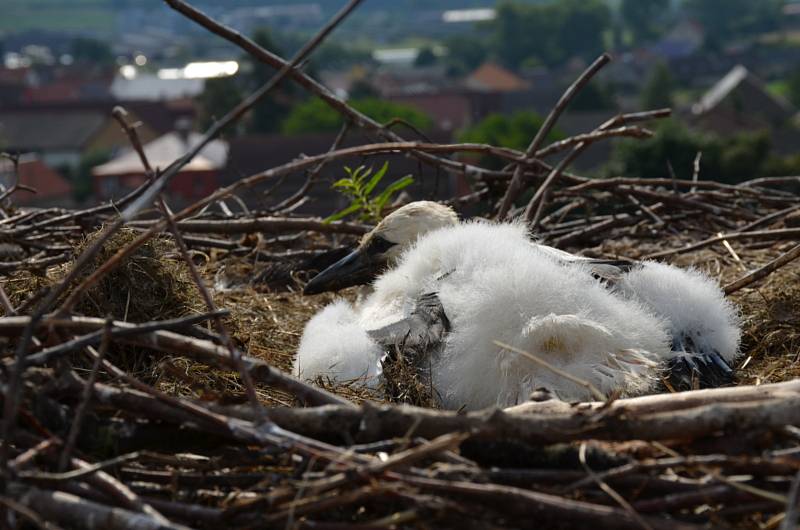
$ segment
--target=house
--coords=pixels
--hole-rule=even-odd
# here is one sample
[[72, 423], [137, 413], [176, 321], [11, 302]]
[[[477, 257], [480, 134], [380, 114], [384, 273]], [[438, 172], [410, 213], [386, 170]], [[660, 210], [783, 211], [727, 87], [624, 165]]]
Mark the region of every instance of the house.
[[93, 142], [101, 139], [113, 129], [112, 118], [98, 111], [78, 108], [68, 109], [60, 109], [43, 107], [0, 110], [0, 145], [6, 152], [35, 153], [50, 167], [77, 167], [83, 154], [91, 150]]
[[9, 68], [0, 65], [0, 100], [9, 104], [21, 101], [26, 88], [34, 82], [37, 76], [33, 69], [29, 67]]
[[72, 187], [69, 181], [34, 155], [23, 155], [20, 159], [15, 173], [14, 163], [7, 159], [0, 159], [0, 183], [4, 191], [9, 189], [18, 179], [18, 183], [35, 189], [36, 194], [21, 190], [14, 194], [10, 199], [13, 204], [23, 206], [60, 207], [68, 207], [73, 204]]
[[475, 121], [474, 108], [474, 98], [468, 93], [463, 90], [450, 90], [446, 91], [414, 94], [401, 94], [387, 98], [391, 101], [407, 105], [415, 108], [431, 118], [436, 128], [446, 131], [456, 131], [469, 125]]
[[[226, 166], [228, 155], [228, 143], [221, 140], [213, 140], [200, 151], [171, 181], [167, 189], [168, 196], [176, 205], [184, 205], [212, 193], [219, 185], [220, 171]], [[121, 197], [145, 182], [146, 178], [145, 171], [137, 153], [129, 148], [113, 159], [92, 169], [95, 196], [98, 201]], [[143, 148], [149, 162], [154, 169], [164, 169], [199, 143], [202, 137], [200, 133], [190, 132], [186, 127], [179, 130], [173, 131], [145, 144]]]
[[667, 61], [688, 57], [695, 54], [703, 45], [705, 41], [705, 33], [703, 27], [697, 22], [687, 18], [682, 19], [674, 26], [656, 43], [649, 48], [656, 55]]
[[780, 128], [787, 124], [796, 113], [796, 109], [786, 100], [768, 91], [764, 83], [742, 65], [737, 65], [709, 89], [691, 109], [690, 123], [693, 127], [717, 133], [724, 136], [738, 132]]
[[109, 90], [114, 74], [114, 69], [97, 65], [84, 63], [77, 63], [69, 65], [55, 65], [46, 67], [42, 66], [36, 68], [37, 74], [36, 79], [28, 84], [21, 99], [21, 103], [44, 104], [53, 104], [75, 102], [108, 101], [112, 98]]
[[152, 101], [160, 101], [191, 98], [198, 96], [202, 93], [205, 85], [205, 79], [193, 78], [166, 79], [150, 73], [139, 73], [134, 76], [117, 75], [113, 80], [110, 87], [110, 92], [115, 99], [122, 102], [147, 100]]
[[487, 62], [481, 65], [466, 78], [464, 82], [464, 86], [472, 90], [484, 92], [519, 92], [528, 90], [531, 86], [527, 81], [509, 70], [495, 63]]
[[[6, 107], [0, 106], [0, 148], [8, 152], [35, 153], [49, 166], [76, 168], [84, 156], [90, 153], [114, 153], [129, 146], [129, 140], [111, 114], [115, 101], [99, 102], [81, 102], [18, 104]], [[131, 122], [140, 124], [137, 130], [142, 142], [148, 142], [171, 130], [178, 118], [193, 118], [194, 109], [179, 102], [162, 103], [154, 102], [132, 102], [124, 104], [130, 115]]]

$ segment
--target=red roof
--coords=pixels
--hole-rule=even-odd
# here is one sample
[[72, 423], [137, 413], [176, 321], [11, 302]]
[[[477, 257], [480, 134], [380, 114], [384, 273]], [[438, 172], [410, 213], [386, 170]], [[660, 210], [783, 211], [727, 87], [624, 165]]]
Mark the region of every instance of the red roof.
[[30, 72], [30, 68], [17, 68], [15, 69], [0, 67], [0, 83], [18, 84], [25, 85], [27, 77]]
[[[28, 204], [71, 195], [72, 187], [68, 180], [40, 160], [33, 158], [23, 158], [19, 164], [19, 183], [36, 189], [38, 193], [34, 194], [24, 191], [18, 191], [11, 200], [17, 204]], [[0, 180], [6, 188], [13, 183], [13, 166], [10, 161], [3, 159], [0, 163]]]
[[48, 102], [62, 102], [80, 99], [83, 82], [70, 80], [61, 80], [41, 86], [28, 87], [23, 95], [23, 101], [33, 103], [39, 102], [43, 103]]
[[466, 81], [467, 86], [482, 90], [504, 92], [522, 91], [529, 88], [529, 83], [512, 72], [495, 63], [488, 62], [483, 64], [470, 74]]

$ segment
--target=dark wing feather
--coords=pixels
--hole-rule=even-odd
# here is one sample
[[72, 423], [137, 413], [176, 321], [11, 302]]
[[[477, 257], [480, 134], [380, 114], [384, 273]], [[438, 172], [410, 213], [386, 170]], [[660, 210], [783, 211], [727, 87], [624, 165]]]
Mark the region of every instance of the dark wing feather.
[[446, 335], [450, 330], [450, 324], [441, 301], [436, 293], [428, 293], [418, 299], [412, 312], [409, 316], [399, 321], [376, 330], [368, 331], [370, 337], [384, 347], [391, 358], [399, 352], [403, 355], [415, 361], [421, 361], [440, 347]]

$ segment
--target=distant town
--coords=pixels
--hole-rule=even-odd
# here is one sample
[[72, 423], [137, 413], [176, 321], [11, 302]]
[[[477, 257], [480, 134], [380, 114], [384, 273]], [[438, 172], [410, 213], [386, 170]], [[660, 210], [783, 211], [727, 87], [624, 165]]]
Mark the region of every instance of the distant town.
[[[370, 1], [304, 64], [304, 70], [338, 96], [379, 122], [391, 121], [410, 139], [440, 142], [468, 141], [524, 149], [564, 89], [604, 50], [615, 58], [579, 95], [560, 120], [553, 139], [587, 132], [617, 113], [671, 107], [673, 118], [649, 125], [657, 134], [648, 140], [615, 140], [593, 145], [572, 169], [587, 176], [691, 177], [696, 156], [700, 152], [700, 177], [731, 182], [759, 176], [800, 174], [800, 2], [773, 0], [729, 0], [722, 12], [715, 0], [414, 1]], [[18, 170], [20, 181], [39, 192], [14, 197], [21, 204], [63, 206], [89, 204], [119, 197], [144, 182], [144, 169], [110, 111], [121, 105], [135, 123], [152, 165], [163, 168], [197, 142], [202, 132], [275, 73], [224, 40], [207, 33], [159, 1], [88, 0], [80, 2], [44, 0], [32, 7], [25, 0], [8, 0], [0, 30], [0, 151], [20, 156], [18, 169], [9, 161], [0, 162], [0, 178], [7, 187]], [[169, 186], [174, 203], [186, 203], [232, 181], [301, 156], [327, 151], [344, 124], [338, 113], [287, 80], [237, 126], [206, 147]], [[286, 59], [342, 4], [327, 0], [316, 2], [198, 2], [195, 6]], [[470, 183], [453, 181], [400, 156], [391, 158], [390, 172], [418, 176], [419, 192], [449, 195]], [[305, 209], [311, 212], [330, 212], [333, 195], [321, 189]], [[295, 179], [268, 190], [274, 199], [299, 187]], [[357, 134], [347, 136], [344, 144], [370, 141]], [[332, 181], [341, 176], [333, 165], [325, 179]], [[254, 194], [243, 201], [255, 205], [264, 198]]]

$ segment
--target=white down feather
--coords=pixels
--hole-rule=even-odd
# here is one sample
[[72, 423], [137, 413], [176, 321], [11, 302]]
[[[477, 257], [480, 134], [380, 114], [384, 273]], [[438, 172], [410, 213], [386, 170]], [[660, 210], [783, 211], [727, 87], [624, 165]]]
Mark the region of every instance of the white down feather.
[[621, 277], [614, 289], [623, 296], [640, 302], [667, 322], [669, 334], [675, 339], [676, 345], [689, 337], [694, 351], [706, 353], [717, 352], [729, 365], [738, 354], [741, 332], [739, 315], [733, 304], [725, 298], [717, 283], [701, 272], [693, 268], [683, 269], [655, 262], [644, 262]]
[[[355, 310], [341, 301], [314, 317], [304, 332], [294, 372], [308, 379], [324, 373], [340, 380], [378, 374], [380, 347], [368, 338], [366, 331], [381, 328], [409, 315], [420, 295], [437, 292], [452, 326], [443, 349], [430, 360], [432, 384], [444, 407], [475, 409], [493, 405], [508, 406], [525, 401], [535, 388], [546, 387], [565, 400], [591, 399], [590, 391], [542, 367], [527, 358], [495, 346], [495, 340], [523, 349], [588, 382], [606, 394], [619, 390], [625, 393], [641, 393], [652, 385], [656, 363], [671, 356], [666, 323], [633, 297], [615, 296], [592, 277], [585, 264], [565, 262], [531, 244], [523, 225], [470, 222], [436, 230], [421, 237], [400, 259], [397, 266], [380, 277], [374, 285], [374, 292]], [[326, 369], [335, 358], [337, 370]]]

